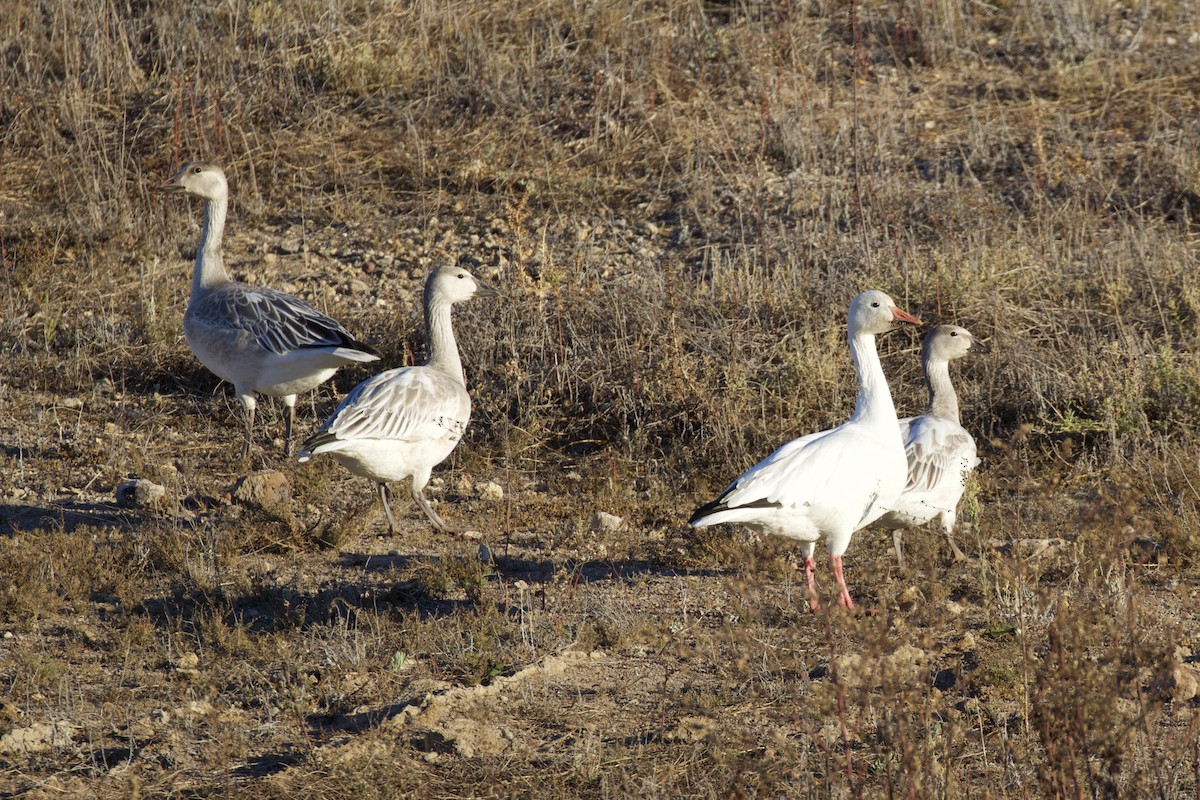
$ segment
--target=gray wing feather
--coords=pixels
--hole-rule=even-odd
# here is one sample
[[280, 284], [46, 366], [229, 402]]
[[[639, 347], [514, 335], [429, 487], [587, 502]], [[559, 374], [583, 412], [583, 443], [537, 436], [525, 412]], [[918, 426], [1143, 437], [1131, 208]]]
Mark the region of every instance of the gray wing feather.
[[251, 335], [263, 349], [279, 355], [303, 348], [344, 347], [375, 353], [373, 349], [356, 339], [336, 320], [295, 297], [267, 287], [255, 287], [233, 283], [210, 295], [191, 312], [193, 316], [211, 325], [243, 331]]

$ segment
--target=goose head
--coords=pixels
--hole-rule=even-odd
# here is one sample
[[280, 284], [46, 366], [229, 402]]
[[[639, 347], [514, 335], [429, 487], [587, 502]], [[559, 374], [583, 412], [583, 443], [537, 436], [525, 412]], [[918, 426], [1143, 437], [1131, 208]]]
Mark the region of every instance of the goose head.
[[965, 328], [954, 325], [939, 325], [928, 332], [924, 339], [922, 347], [922, 361], [938, 360], [949, 361], [963, 357], [970, 353], [990, 353], [990, 347], [978, 339]]
[[898, 307], [891, 297], [879, 290], [868, 290], [857, 295], [851, 303], [848, 322], [850, 335], [863, 334], [882, 334], [894, 329], [900, 323], [921, 324], [921, 320]]
[[426, 296], [427, 302], [436, 298], [452, 304], [465, 301], [478, 296], [493, 296], [498, 294], [493, 288], [483, 283], [463, 267], [445, 265], [436, 269], [430, 276], [426, 285]]
[[160, 186], [160, 190], [171, 193], [186, 193], [208, 200], [220, 200], [228, 198], [228, 187], [225, 175], [222, 169], [216, 165], [202, 162], [189, 162], [181, 167], [172, 178]]

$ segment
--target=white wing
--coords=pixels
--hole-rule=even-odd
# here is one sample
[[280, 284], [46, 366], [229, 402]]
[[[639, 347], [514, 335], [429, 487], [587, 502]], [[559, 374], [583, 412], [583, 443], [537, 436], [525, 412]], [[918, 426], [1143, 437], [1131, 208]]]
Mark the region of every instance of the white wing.
[[795, 513], [807, 519], [807, 523], [819, 529], [853, 531], [872, 521], [887, 510], [883, 503], [890, 503], [901, 485], [885, 486], [883, 479], [891, 476], [877, 467], [881, 460], [886, 458], [890, 448], [861, 430], [860, 426], [847, 424], [837, 428], [803, 437], [787, 443], [734, 481], [717, 499], [697, 510], [691, 520], [694, 524], [712, 515], [714, 521], [749, 521], [747, 514], [761, 508], [768, 514], [777, 510], [785, 518]]
[[904, 436], [909, 470], [905, 493], [936, 495], [944, 500], [943, 507], [953, 508], [961, 496], [967, 479], [978, 463], [975, 442], [968, 432], [952, 420], [926, 415], [901, 421], [901, 431]]
[[422, 441], [441, 438], [460, 439], [470, 419], [471, 402], [464, 387], [441, 372], [424, 367], [409, 367], [384, 372], [362, 382], [348, 395], [315, 435], [303, 445], [310, 452], [319, 452], [321, 445], [335, 440], [380, 439], [403, 441]]

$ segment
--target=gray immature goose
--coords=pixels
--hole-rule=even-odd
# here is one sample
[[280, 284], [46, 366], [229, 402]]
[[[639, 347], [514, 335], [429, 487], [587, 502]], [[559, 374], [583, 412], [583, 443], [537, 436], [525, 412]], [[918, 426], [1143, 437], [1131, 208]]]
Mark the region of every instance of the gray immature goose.
[[423, 493], [434, 467], [448, 457], [466, 430], [471, 414], [471, 401], [467, 392], [464, 372], [451, 324], [451, 307], [456, 303], [497, 293], [463, 268], [442, 266], [429, 275], [422, 295], [429, 353], [425, 365], [392, 369], [369, 378], [356, 386], [315, 434], [303, 443], [297, 460], [304, 463], [316, 454], [329, 453], [353, 474], [375, 481], [393, 535], [397, 528], [389, 503], [388, 483], [411, 478], [412, 497], [435, 527], [446, 532], [456, 531], [437, 514]]
[[921, 416], [900, 419], [899, 423], [908, 462], [908, 480], [900, 497], [879, 521], [885, 528], [893, 530], [894, 545], [898, 561], [902, 567], [901, 529], [922, 526], [937, 516], [958, 561], [967, 559], [952, 538], [957, 506], [964, 492], [967, 480], [979, 462], [974, 439], [961, 425], [958, 399], [950, 378], [949, 362], [975, 352], [990, 353], [990, 347], [975, 338], [965, 327], [942, 325], [931, 329], [923, 340], [922, 364], [929, 395], [928, 407]]
[[184, 334], [193, 353], [213, 373], [232, 384], [245, 410], [246, 426], [242, 457], [250, 455], [257, 393], [281, 398], [286, 409], [284, 453], [290, 454], [296, 395], [318, 386], [346, 364], [378, 361], [377, 350], [353, 337], [340, 323], [296, 297], [271, 288], [250, 285], [233, 280], [225, 269], [221, 247], [228, 206], [228, 184], [221, 168], [210, 163], [192, 162], [184, 165], [161, 189], [167, 192], [188, 194], [205, 199], [203, 226], [195, 259], [191, 296], [183, 321]]

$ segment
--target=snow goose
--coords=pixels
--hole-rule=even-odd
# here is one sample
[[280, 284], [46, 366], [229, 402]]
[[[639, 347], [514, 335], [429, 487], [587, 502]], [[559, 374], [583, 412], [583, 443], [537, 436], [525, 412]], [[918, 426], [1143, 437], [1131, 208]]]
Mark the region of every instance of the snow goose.
[[844, 578], [842, 558], [854, 532], [876, 520], [889, 509], [905, 485], [907, 467], [895, 409], [876, 348], [875, 336], [891, 330], [898, 323], [920, 324], [918, 319], [901, 309], [883, 291], [869, 290], [856, 296], [849, 307], [848, 340], [859, 383], [855, 409], [848, 423], [791, 441], [741, 475], [714, 500], [696, 510], [688, 522], [695, 528], [726, 522], [740, 522], [802, 543], [810, 606], [817, 609], [814, 551], [817, 540], [824, 536], [842, 605], [854, 607]]
[[339, 322], [299, 299], [273, 288], [254, 286], [232, 280], [223, 263], [221, 246], [228, 206], [228, 184], [221, 168], [212, 164], [191, 161], [160, 187], [167, 192], [188, 194], [205, 199], [203, 225], [196, 255], [191, 293], [183, 321], [186, 340], [196, 357], [213, 373], [232, 384], [245, 410], [246, 427], [242, 458], [250, 456], [257, 393], [281, 398], [286, 408], [284, 453], [289, 455], [296, 394], [313, 389], [347, 364], [375, 361], [380, 357], [374, 348], [354, 338]]
[[899, 564], [903, 567], [901, 544], [901, 529], [921, 526], [938, 517], [957, 560], [967, 560], [952, 538], [957, 505], [965, 489], [966, 482], [978, 463], [975, 441], [961, 425], [958, 399], [950, 378], [949, 362], [975, 352], [989, 353], [991, 348], [978, 340], [965, 328], [952, 325], [941, 325], [930, 330], [924, 339], [922, 349], [922, 365], [929, 396], [928, 404], [923, 415], [901, 419], [900, 428], [905, 444], [908, 466], [908, 480], [902, 494], [880, 521], [885, 528], [893, 530], [893, 542]]
[[428, 339], [428, 358], [424, 365], [389, 370], [369, 378], [356, 386], [315, 434], [303, 443], [298, 460], [305, 463], [315, 454], [329, 453], [353, 474], [375, 481], [393, 535], [398, 530], [389, 503], [388, 483], [411, 477], [411, 496], [436, 528], [445, 532], [456, 531], [437, 514], [423, 493], [433, 467], [443, 461], [452, 451], [465, 432], [471, 414], [471, 401], [466, 389], [465, 377], [451, 322], [451, 305], [477, 297], [497, 294], [461, 267], [441, 266], [427, 278], [423, 296], [424, 316]]

